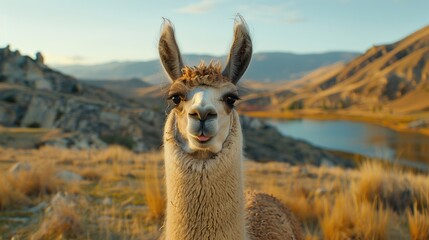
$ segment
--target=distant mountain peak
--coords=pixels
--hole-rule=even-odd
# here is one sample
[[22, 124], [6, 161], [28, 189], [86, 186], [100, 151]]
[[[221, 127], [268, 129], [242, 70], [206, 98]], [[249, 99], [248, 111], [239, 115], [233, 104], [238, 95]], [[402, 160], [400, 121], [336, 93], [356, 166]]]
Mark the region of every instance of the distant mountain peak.
[[[271, 82], [296, 79], [309, 72], [319, 67], [328, 65], [339, 61], [346, 62], [359, 54], [352, 52], [332, 52], [312, 54], [299, 54], [283, 52], [262, 52], [253, 54], [253, 60], [248, 70], [244, 76], [244, 79], [252, 80], [262, 82]], [[105, 64], [100, 64], [88, 66], [58, 66], [57, 68], [80, 79], [119, 79], [142, 78], [146, 81], [154, 85], [166, 82], [165, 76], [158, 59], [149, 61], [123, 62], [113, 62]], [[201, 61], [209, 62], [212, 60], [226, 61], [226, 56], [216, 56], [193, 54], [184, 54], [183, 58], [186, 65], [192, 66], [197, 65]]]

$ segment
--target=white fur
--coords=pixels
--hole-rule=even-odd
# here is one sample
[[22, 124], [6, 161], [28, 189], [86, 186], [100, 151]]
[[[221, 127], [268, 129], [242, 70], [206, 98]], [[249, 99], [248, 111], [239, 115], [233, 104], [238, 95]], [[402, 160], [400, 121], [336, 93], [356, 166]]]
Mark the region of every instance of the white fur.
[[[183, 147], [188, 153], [192, 153], [196, 151], [208, 151], [213, 153], [217, 153], [221, 150], [229, 131], [231, 123], [231, 119], [226, 109], [225, 103], [222, 100], [222, 96], [234, 86], [217, 89], [210, 87], [205, 86], [201, 87], [197, 87], [187, 94], [188, 100], [182, 103], [182, 109], [179, 115], [181, 116], [178, 120], [179, 131], [182, 136], [181, 141]], [[200, 120], [190, 116], [191, 113], [202, 112], [210, 110], [218, 116], [207, 120], [204, 122], [206, 131], [205, 134], [212, 138], [209, 142], [203, 144], [198, 141], [197, 138], [201, 133]]]

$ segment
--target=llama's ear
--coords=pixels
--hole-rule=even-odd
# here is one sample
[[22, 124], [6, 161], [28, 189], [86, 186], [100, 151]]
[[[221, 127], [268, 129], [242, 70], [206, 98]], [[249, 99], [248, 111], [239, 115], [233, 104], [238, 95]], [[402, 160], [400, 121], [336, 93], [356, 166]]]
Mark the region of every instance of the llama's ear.
[[159, 42], [159, 47], [158, 45], [159, 51], [160, 59], [163, 66], [171, 81], [173, 81], [180, 77], [182, 74], [183, 63], [179, 49], [175, 39], [174, 30], [173, 26], [170, 20], [164, 18], [164, 21], [162, 25], [161, 36]]
[[228, 58], [227, 64], [222, 74], [230, 79], [232, 83], [236, 84], [240, 79], [245, 72], [250, 62], [252, 54], [252, 43], [247, 25], [243, 17], [239, 13], [235, 19], [234, 34], [234, 38], [233, 42]]

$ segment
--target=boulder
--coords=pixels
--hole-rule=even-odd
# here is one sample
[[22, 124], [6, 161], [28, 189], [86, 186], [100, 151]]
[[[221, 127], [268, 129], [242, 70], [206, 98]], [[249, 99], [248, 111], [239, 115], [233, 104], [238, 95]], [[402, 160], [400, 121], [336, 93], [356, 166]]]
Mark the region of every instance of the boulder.
[[113, 203], [112, 199], [108, 197], [106, 197], [102, 200], [102, 204], [105, 205], [112, 205]]
[[36, 57], [35, 59], [36, 63], [43, 64], [44, 64], [44, 58], [41, 52], [37, 52], [35, 57]]
[[82, 181], [83, 179], [83, 177], [78, 174], [75, 173], [67, 170], [62, 170], [58, 172], [57, 172], [56, 176], [60, 179], [65, 180], [63, 181], [69, 182]]

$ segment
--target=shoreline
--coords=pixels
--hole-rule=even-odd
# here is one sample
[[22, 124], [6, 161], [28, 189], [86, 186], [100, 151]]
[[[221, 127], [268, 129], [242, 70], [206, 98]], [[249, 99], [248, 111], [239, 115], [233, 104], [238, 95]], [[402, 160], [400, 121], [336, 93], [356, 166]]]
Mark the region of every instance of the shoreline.
[[325, 120], [344, 120], [360, 122], [371, 123], [400, 132], [422, 134], [429, 137], [429, 128], [410, 128], [408, 123], [424, 118], [429, 120], [429, 114], [419, 115], [400, 115], [383, 114], [385, 115], [377, 114], [378, 115], [365, 112], [358, 112], [354, 113], [344, 112], [335, 112], [313, 111], [300, 111], [288, 112], [266, 111], [240, 111], [240, 114], [245, 115], [250, 117], [263, 118], [286, 119], [302, 119]]
[[[307, 119], [324, 121], [325, 120], [343, 120], [368, 123], [384, 127], [399, 132], [421, 134], [429, 137], [429, 128], [418, 129], [409, 127], [410, 122], [422, 119], [421, 116], [409, 116], [411, 115], [397, 116], [392, 115], [376, 116], [366, 113], [364, 113], [359, 115], [347, 113], [327, 112], [311, 112], [307, 111], [297, 112], [284, 112], [260, 111], [246, 112], [244, 111], [239, 113], [251, 117], [270, 119]], [[423, 163], [411, 161], [411, 162], [399, 160], [391, 161], [387, 159], [377, 158], [373, 158], [362, 154], [322, 148], [334, 155], [343, 157], [352, 161], [358, 165], [370, 159], [381, 163], [400, 167], [406, 169], [427, 173], [429, 170], [429, 165]], [[423, 118], [428, 119], [429, 115]]]

